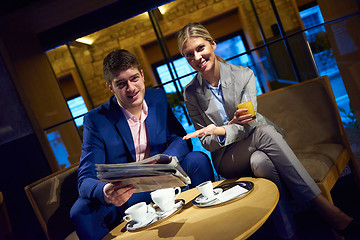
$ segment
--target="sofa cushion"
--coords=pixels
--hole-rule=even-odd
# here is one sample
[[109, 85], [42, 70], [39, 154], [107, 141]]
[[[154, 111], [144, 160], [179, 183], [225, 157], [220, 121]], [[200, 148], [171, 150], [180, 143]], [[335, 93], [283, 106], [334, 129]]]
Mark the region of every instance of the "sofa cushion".
[[319, 144], [313, 145], [298, 149], [294, 149], [295, 154], [308, 172], [315, 182], [319, 182], [323, 180], [328, 172], [333, 166], [336, 160], [344, 149], [342, 145], [336, 144], [331, 144]]
[[342, 142], [337, 121], [334, 117], [336, 114], [331, 106], [331, 101], [323, 85], [319, 82], [313, 82], [310, 84], [294, 85], [287, 88], [278, 90], [263, 94], [258, 96], [258, 111], [266, 117], [281, 127], [284, 131], [286, 140], [293, 149], [310, 145], [314, 145], [322, 143], [340, 143]]

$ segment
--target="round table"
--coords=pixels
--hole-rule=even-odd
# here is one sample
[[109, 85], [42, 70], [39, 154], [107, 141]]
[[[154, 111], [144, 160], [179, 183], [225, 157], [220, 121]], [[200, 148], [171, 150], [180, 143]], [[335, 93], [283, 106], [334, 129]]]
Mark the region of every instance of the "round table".
[[212, 183], [214, 187], [225, 183], [237, 181], [250, 181], [254, 183], [254, 188], [247, 196], [220, 205], [208, 207], [200, 207], [193, 205], [192, 201], [201, 193], [195, 188], [182, 192], [177, 199], [185, 199], [185, 204], [182, 209], [173, 215], [140, 231], [130, 232], [126, 230], [126, 222], [122, 223], [105, 236], [104, 239], [132, 239], [136, 240], [163, 239], [194, 239], [198, 240], [202, 239], [206, 240], [217, 239], [245, 239], [252, 235], [255, 231], [261, 227], [268, 218], [276, 206], [279, 198], [279, 193], [275, 184], [268, 180], [261, 178], [252, 178], [248, 177], [244, 178], [220, 181]]

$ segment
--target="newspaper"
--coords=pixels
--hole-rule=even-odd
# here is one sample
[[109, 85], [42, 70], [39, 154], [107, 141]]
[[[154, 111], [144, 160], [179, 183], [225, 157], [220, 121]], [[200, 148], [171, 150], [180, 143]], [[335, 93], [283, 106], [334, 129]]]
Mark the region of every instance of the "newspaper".
[[136, 192], [140, 192], [151, 191], [163, 188], [175, 187], [179, 186], [180, 187], [186, 186], [192, 182], [189, 177], [182, 168], [178, 160], [175, 156], [170, 156], [163, 154], [158, 154], [138, 162], [115, 164], [96, 164], [97, 176], [100, 181], [111, 182], [121, 182], [121, 186], [132, 185], [136, 188]]

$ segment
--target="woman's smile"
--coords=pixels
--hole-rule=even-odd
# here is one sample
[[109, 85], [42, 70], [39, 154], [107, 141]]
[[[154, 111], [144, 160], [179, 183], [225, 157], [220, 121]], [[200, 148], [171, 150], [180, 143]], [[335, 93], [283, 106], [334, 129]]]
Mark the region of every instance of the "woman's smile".
[[207, 64], [207, 60], [202, 61], [199, 65], [198, 63], [198, 68], [203, 69], [205, 69]]

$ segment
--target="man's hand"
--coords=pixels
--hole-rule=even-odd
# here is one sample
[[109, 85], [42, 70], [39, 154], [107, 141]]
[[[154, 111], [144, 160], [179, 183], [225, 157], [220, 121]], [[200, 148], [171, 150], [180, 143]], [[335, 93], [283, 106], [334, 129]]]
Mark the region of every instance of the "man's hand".
[[108, 204], [112, 204], [116, 206], [120, 206], [124, 204], [132, 195], [135, 191], [136, 189], [132, 186], [125, 186], [119, 187], [121, 186], [121, 182], [118, 182], [114, 183], [107, 183], [104, 187], [103, 191], [105, 200]]

